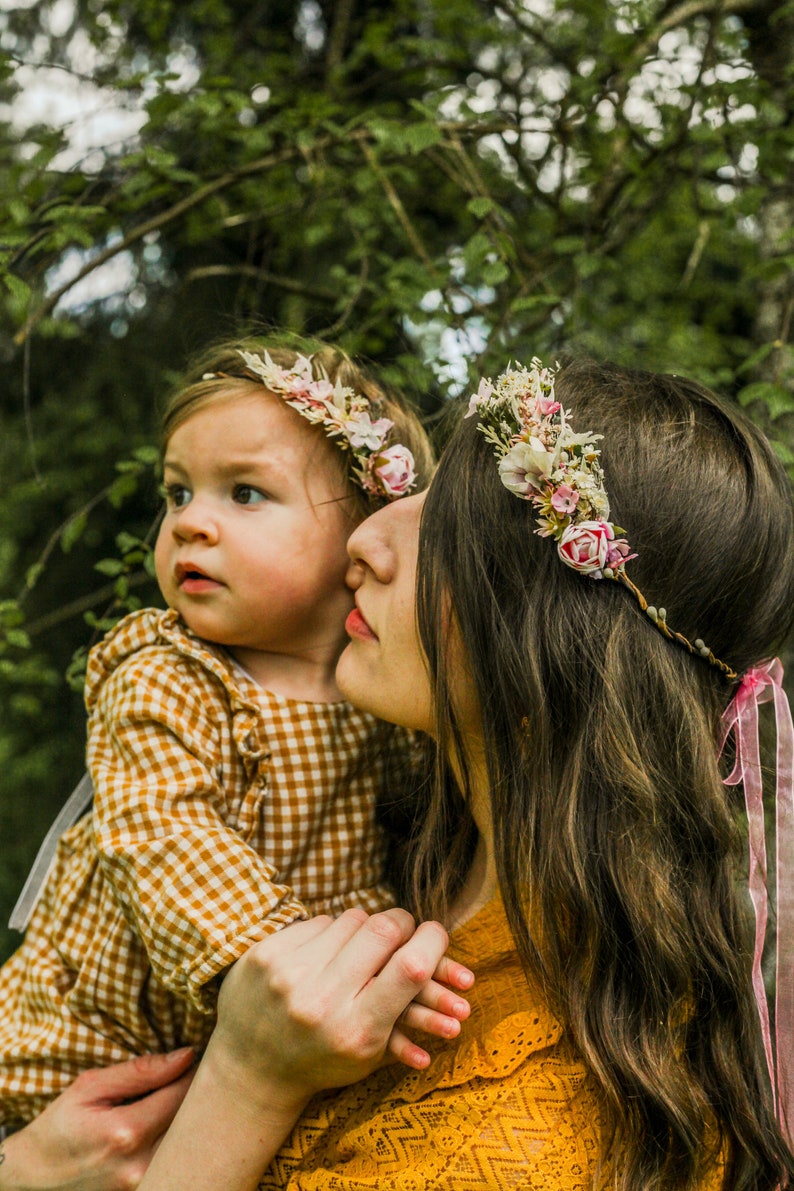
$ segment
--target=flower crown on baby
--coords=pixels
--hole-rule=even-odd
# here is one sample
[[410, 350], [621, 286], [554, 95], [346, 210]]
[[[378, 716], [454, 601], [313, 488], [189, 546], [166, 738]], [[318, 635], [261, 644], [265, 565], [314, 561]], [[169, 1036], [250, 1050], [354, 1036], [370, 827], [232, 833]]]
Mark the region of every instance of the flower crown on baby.
[[384, 445], [394, 423], [388, 418], [372, 418], [372, 404], [366, 397], [337, 381], [333, 385], [324, 372], [315, 378], [312, 364], [313, 356], [298, 355], [293, 365], [287, 368], [277, 365], [266, 350], [261, 354], [239, 349], [247, 369], [261, 380], [269, 391], [279, 396], [310, 423], [320, 425], [341, 450], [352, 454], [351, 474], [354, 481], [371, 499], [391, 501], [406, 495], [416, 484], [415, 461], [410, 449], [399, 443]]
[[665, 609], [653, 607], [625, 573], [624, 566], [638, 555], [631, 552], [624, 531], [608, 519], [610, 510], [597, 443], [603, 436], [589, 431], [574, 433], [569, 416], [555, 397], [555, 368], [544, 367], [539, 359], [533, 357], [529, 370], [518, 364], [498, 376], [495, 382], [482, 378], [477, 394], [472, 395], [466, 417], [478, 414], [478, 427], [493, 446], [502, 483], [513, 494], [532, 503], [537, 511], [538, 535], [555, 539], [560, 560], [574, 570], [591, 578], [616, 580], [630, 590], [653, 623], [668, 638], [715, 666], [729, 681], [739, 678], [735, 671], [718, 659], [700, 638], [693, 643], [667, 626]]

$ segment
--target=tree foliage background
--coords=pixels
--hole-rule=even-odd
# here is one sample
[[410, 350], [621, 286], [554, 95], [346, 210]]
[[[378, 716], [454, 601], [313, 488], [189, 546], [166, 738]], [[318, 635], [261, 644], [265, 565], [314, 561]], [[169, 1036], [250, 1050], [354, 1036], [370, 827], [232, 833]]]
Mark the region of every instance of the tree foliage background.
[[[794, 402], [791, 324], [794, 307], [794, 4], [750, 0], [204, 0], [5, 0], [0, 5], [0, 357], [0, 923], [6, 916], [48, 824], [83, 770], [84, 722], [79, 686], [84, 651], [106, 625], [137, 602], [157, 602], [147, 555], [157, 508], [155, 464], [159, 398], [192, 349], [251, 320], [327, 337], [372, 360], [431, 413], [478, 374], [565, 349], [693, 375], [746, 404], [771, 432], [786, 463], [794, 463]], [[19, 939], [0, 928], [0, 958]]]

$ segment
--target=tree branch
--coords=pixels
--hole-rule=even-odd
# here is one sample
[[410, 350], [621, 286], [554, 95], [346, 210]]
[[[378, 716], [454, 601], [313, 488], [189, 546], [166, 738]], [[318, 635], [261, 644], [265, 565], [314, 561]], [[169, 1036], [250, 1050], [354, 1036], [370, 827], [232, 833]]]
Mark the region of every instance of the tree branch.
[[292, 278], [278, 275], [250, 264], [242, 263], [234, 265], [211, 265], [194, 268], [185, 277], [186, 283], [212, 277], [244, 275], [266, 282], [288, 291], [321, 301], [335, 301], [339, 294], [334, 290], [306, 285]]
[[389, 203], [394, 211], [415, 253], [425, 265], [431, 275], [437, 275], [437, 270], [393, 185], [383, 170], [371, 147], [366, 141], [361, 141], [362, 151], [373, 173], [380, 183]]
[[[106, 262], [140, 241], [147, 235], [172, 222], [213, 196], [246, 178], [286, 162], [322, 151], [334, 145], [358, 142], [367, 149], [372, 135], [366, 126], [340, 133], [321, 136], [310, 146], [293, 146], [274, 152], [227, 172], [196, 190], [165, 210], [138, 225], [119, 240], [109, 245], [83, 266], [72, 279], [58, 287], [28, 317], [13, 339], [17, 345], [23, 344], [43, 318], [51, 312], [63, 296], [76, 284]], [[486, 136], [515, 126], [511, 123], [499, 120], [491, 123], [476, 120], [468, 124], [452, 121], [438, 123], [441, 132], [453, 132], [460, 136]], [[401, 223], [408, 217], [402, 207]], [[398, 205], [403, 206], [394, 192]]]
[[[115, 594], [115, 583], [109, 583], [99, 589], [52, 610], [24, 626], [25, 630], [29, 637], [33, 638], [113, 598]], [[141, 570], [125, 577], [130, 588], [136, 588], [154, 581], [147, 571]]]

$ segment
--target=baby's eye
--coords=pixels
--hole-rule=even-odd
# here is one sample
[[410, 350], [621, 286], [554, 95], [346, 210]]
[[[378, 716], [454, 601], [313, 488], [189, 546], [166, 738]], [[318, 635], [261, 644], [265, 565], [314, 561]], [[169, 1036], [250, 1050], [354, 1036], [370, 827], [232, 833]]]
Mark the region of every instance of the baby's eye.
[[234, 490], [234, 498], [235, 502], [245, 505], [253, 505], [261, 503], [268, 499], [265, 493], [258, 489], [252, 486], [244, 484], [236, 484]]
[[173, 483], [164, 485], [163, 492], [169, 509], [178, 509], [184, 507], [189, 501], [191, 497], [191, 492], [187, 487], [181, 484]]

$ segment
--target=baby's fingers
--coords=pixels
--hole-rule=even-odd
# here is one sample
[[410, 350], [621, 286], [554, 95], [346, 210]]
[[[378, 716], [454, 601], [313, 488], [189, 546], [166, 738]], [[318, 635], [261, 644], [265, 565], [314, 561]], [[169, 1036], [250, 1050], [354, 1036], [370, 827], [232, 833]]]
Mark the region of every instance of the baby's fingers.
[[412, 1003], [415, 1006], [423, 1006], [447, 1017], [462, 1021], [468, 1017], [470, 1012], [469, 1002], [463, 997], [431, 979], [416, 995]]
[[430, 1055], [395, 1027], [392, 1031], [387, 1047], [387, 1062], [396, 1060], [413, 1069], [422, 1070], [430, 1064]]
[[442, 1038], [449, 1039], [457, 1037], [460, 1032], [460, 1019], [426, 1007], [414, 1001], [406, 1009], [401, 1018], [401, 1024], [411, 1029]]
[[434, 973], [434, 980], [447, 985], [460, 991], [466, 991], [474, 984], [475, 974], [468, 968], [445, 955], [441, 958]]

